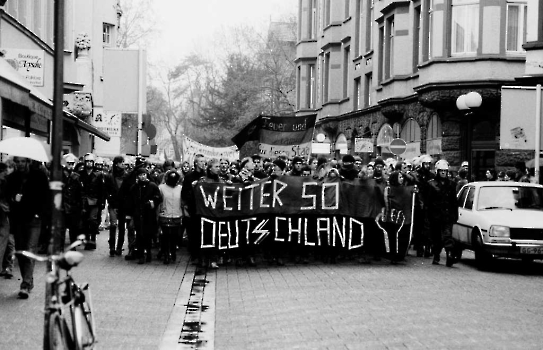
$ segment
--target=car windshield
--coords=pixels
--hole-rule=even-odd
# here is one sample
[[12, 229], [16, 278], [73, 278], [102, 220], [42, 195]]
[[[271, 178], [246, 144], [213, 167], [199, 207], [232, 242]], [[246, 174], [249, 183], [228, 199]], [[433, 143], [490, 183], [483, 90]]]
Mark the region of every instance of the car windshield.
[[509, 210], [522, 209], [543, 210], [543, 189], [535, 187], [526, 187], [504, 186], [502, 187], [484, 187], [480, 188], [478, 200], [477, 210], [485, 210], [502, 209]]

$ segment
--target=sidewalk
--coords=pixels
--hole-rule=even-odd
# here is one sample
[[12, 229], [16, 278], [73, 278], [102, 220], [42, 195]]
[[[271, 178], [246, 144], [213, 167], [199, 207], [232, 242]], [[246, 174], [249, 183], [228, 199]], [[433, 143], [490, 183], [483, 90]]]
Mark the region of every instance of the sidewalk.
[[[180, 337], [195, 270], [188, 262], [187, 250], [183, 247], [178, 253], [178, 261], [174, 264], [166, 265], [156, 259], [150, 263], [139, 265], [134, 261], [125, 261], [124, 257], [109, 257], [107, 241], [109, 234], [103, 230], [97, 238], [98, 248], [94, 251], [81, 250], [85, 256], [83, 263], [72, 272], [77, 283], [89, 282], [91, 288], [93, 305], [95, 313], [99, 349], [156, 349], [160, 347], [166, 349], [183, 348], [177, 341]], [[14, 278], [10, 280], [0, 279], [0, 319], [2, 323], [0, 334], [0, 349], [42, 349], [45, 263], [37, 263], [35, 270], [35, 287], [28, 300], [16, 299], [20, 281], [20, 274], [17, 264], [14, 271]], [[153, 249], [153, 258], [156, 258], [157, 249]]]

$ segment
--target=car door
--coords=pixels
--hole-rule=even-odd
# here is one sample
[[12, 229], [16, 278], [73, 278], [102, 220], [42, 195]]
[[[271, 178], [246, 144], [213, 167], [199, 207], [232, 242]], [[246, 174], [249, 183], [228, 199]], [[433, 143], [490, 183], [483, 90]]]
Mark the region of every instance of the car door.
[[472, 186], [464, 186], [458, 195], [458, 202], [459, 208], [458, 210], [459, 214], [457, 223], [453, 225], [453, 236], [456, 240], [464, 244], [471, 245], [470, 239], [471, 240], [470, 234], [472, 230], [473, 226], [473, 218], [474, 198], [475, 188]]

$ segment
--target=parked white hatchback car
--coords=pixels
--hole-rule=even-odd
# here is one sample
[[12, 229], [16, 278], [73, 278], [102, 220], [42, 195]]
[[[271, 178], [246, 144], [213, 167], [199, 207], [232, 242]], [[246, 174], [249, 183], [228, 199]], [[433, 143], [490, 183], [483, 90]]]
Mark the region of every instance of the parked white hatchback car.
[[529, 183], [509, 182], [498, 181], [494, 182], [479, 182], [469, 183], [463, 186], [457, 195], [459, 208], [459, 215], [457, 223], [453, 225], [453, 238], [463, 247], [474, 251], [477, 264], [479, 268], [488, 267], [494, 257], [502, 257], [519, 258], [529, 262], [535, 259], [543, 259], [543, 186]]

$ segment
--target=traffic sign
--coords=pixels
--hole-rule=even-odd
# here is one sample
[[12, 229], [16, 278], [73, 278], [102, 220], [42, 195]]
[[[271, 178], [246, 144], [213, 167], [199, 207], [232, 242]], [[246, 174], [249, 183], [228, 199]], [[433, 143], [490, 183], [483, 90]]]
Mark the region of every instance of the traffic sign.
[[391, 141], [389, 145], [389, 149], [391, 153], [398, 156], [403, 154], [406, 150], [406, 143], [403, 139], [399, 138], [396, 138]]

